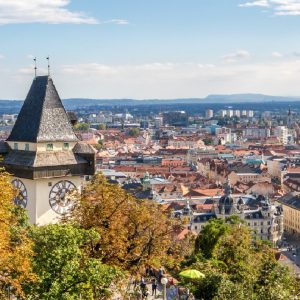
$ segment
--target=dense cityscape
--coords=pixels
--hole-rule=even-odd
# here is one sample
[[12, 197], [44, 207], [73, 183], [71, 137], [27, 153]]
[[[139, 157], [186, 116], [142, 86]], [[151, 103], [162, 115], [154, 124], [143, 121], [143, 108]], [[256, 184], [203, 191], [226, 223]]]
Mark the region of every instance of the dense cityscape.
[[300, 300], [300, 34], [300, 0], [162, 0], [0, 0], [0, 300]]
[[[242, 225], [245, 234], [250, 238], [248, 247], [251, 243], [264, 243], [282, 271], [276, 270], [282, 285], [287, 278], [280, 279], [280, 272], [288, 271], [291, 280], [300, 278], [300, 246], [298, 238], [300, 231], [300, 132], [298, 114], [289, 107], [279, 112], [275, 105], [274, 110], [266, 111], [236, 109], [232, 106], [216, 111], [212, 109], [189, 114], [185, 111], [170, 110], [158, 112], [134, 111], [111, 107], [99, 110], [94, 106], [65, 111], [50, 76], [40, 76], [35, 79], [19, 114], [2, 114], [1, 143], [2, 166], [13, 176], [12, 183], [18, 193], [14, 197], [14, 203], [27, 210], [30, 223], [37, 224], [51, 236], [51, 224], [66, 218], [70, 224], [77, 218], [86, 224], [86, 209], [92, 195], [101, 189], [102, 199], [92, 201], [104, 201], [105, 205], [100, 211], [105, 214], [106, 205], [116, 205], [123, 219], [121, 199], [129, 197], [127, 201], [146, 201], [144, 209], [152, 211], [154, 220], [161, 214], [161, 230], [170, 230], [168, 256], [172, 263], [165, 258], [158, 260], [165, 265], [157, 264], [158, 257], [149, 248], [147, 256], [141, 253], [141, 261], [130, 265], [125, 264], [125, 270], [136, 276], [137, 282], [127, 278], [129, 286], [109, 291], [111, 299], [148, 299], [152, 296], [170, 299], [191, 299], [195, 296], [201, 299], [226, 299], [233, 294], [225, 289], [223, 296], [217, 296], [223, 286], [212, 288], [209, 293], [196, 281], [180, 280], [179, 270], [189, 263], [189, 258], [204, 243], [205, 248], [211, 242], [200, 239], [213, 239], [213, 230], [218, 230], [220, 225], [229, 228], [233, 235], [240, 231]], [[273, 297], [267, 292], [261, 293], [258, 299], [297, 299], [298, 289], [288, 291], [286, 286], [282, 289], [288, 296]], [[101, 214], [88, 228], [102, 222], [106, 220]], [[203, 266], [195, 272], [208, 277], [217, 274], [206, 274]], [[113, 200], [105, 187], [110, 188], [117, 198]], [[81, 196], [70, 195], [76, 190], [82, 190]], [[135, 215], [130, 208], [129, 219]], [[29, 288], [28, 299], [34, 294]], [[113, 232], [99, 231], [110, 236]], [[109, 240], [114, 249], [116, 241]], [[60, 247], [57, 241], [52, 247]], [[160, 240], [152, 233], [151, 238]], [[134, 241], [134, 236], [125, 238]], [[146, 210], [141, 217], [147, 217]], [[193, 250], [193, 242], [198, 246]], [[98, 214], [94, 211], [92, 219]], [[79, 208], [74, 204], [80, 202]]]

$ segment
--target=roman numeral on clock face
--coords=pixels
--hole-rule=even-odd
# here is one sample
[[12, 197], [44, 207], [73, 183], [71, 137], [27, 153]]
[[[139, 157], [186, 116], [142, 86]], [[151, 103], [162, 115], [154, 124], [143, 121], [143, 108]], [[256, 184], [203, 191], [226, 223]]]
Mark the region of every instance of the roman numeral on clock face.
[[49, 194], [49, 203], [51, 208], [58, 214], [63, 214], [61, 215], [68, 213], [73, 207], [73, 202], [71, 198], [71, 195], [72, 191], [76, 190], [76, 187], [71, 181], [63, 180], [54, 185], [51, 190]]

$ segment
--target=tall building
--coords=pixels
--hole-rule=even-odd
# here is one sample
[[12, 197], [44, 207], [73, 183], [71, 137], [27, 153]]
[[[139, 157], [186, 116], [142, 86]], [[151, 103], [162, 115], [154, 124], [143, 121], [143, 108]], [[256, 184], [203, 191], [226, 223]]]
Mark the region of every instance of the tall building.
[[159, 128], [163, 125], [163, 117], [158, 116], [160, 117], [155, 117], [154, 120], [154, 127], [158, 129]]
[[220, 113], [220, 115], [222, 118], [226, 116], [227, 115], [227, 111], [225, 110], [221, 110]]
[[274, 136], [278, 137], [281, 143], [285, 145], [290, 143], [289, 135], [289, 131], [287, 127], [283, 126], [278, 126], [274, 128]]
[[206, 111], [206, 115], [205, 113], [206, 119], [210, 119], [213, 118], [214, 114], [213, 110], [209, 109], [207, 110]]
[[229, 109], [227, 111], [227, 115], [229, 118], [233, 117], [233, 110]]
[[248, 138], [258, 139], [270, 137], [270, 129], [268, 128], [258, 128], [254, 127], [252, 128], [247, 128], [243, 129], [242, 134], [243, 137]]
[[234, 116], [236, 116], [236, 117], [240, 118], [241, 114], [240, 110], [234, 110]]
[[254, 116], [254, 111], [252, 110], [248, 110], [247, 113], [247, 117], [249, 118], [253, 118]]
[[95, 171], [95, 151], [91, 146], [79, 142], [51, 78], [47, 76], [39, 76], [34, 79], [26, 99], [11, 133], [6, 142], [1, 147], [3, 158], [1, 164], [12, 176], [12, 182], [18, 191], [15, 203], [27, 209], [30, 220], [33, 224], [41, 225], [56, 222], [74, 206], [70, 192], [80, 191], [85, 175], [93, 175]]

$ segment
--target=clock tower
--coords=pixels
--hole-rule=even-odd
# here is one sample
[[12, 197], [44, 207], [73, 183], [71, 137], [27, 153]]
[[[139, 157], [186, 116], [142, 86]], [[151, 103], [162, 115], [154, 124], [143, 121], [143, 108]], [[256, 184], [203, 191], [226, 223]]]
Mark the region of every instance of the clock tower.
[[31, 223], [42, 225], [56, 222], [73, 207], [73, 203], [69, 194], [75, 190], [79, 191], [87, 175], [95, 175], [95, 150], [90, 146], [80, 142], [74, 132], [70, 121], [50, 76], [39, 76], [34, 79], [28, 94], [9, 137], [4, 144], [0, 145], [0, 150], [3, 157], [1, 164], [12, 176], [12, 183], [18, 189], [18, 194], [14, 200], [17, 204], [27, 209]]

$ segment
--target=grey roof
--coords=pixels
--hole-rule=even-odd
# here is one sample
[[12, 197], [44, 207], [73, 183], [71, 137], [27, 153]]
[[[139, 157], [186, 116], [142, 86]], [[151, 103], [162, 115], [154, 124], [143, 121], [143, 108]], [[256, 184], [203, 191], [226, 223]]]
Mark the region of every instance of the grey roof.
[[4, 157], [4, 161], [3, 163], [7, 166], [12, 165], [16, 166], [35, 167], [63, 166], [66, 165], [74, 165], [82, 163], [86, 163], [86, 160], [75, 154], [71, 151], [50, 152], [44, 152], [36, 153], [38, 152], [21, 151], [17, 151], [15, 150], [10, 152]]
[[84, 143], [80, 142], [76, 144], [73, 150], [74, 153], [81, 154], [95, 154], [97, 152], [91, 145]]
[[54, 85], [52, 79], [48, 76], [39, 76], [34, 79], [28, 94], [16, 122], [8, 139], [8, 141], [37, 142], [50, 142], [63, 141], [65, 142], [78, 141], [63, 105]]
[[8, 153], [9, 149], [9, 147], [5, 141], [0, 141], [0, 154], [3, 154]]
[[244, 211], [245, 217], [245, 219], [264, 219], [264, 215], [263, 217], [261, 210], [257, 210], [253, 211]]
[[278, 199], [279, 202], [283, 204], [294, 208], [300, 210], [300, 193], [296, 192], [291, 192]]
[[213, 219], [217, 218], [216, 214], [214, 213], [202, 213], [198, 214], [194, 214], [193, 219], [193, 223], [205, 223], [211, 219]]

